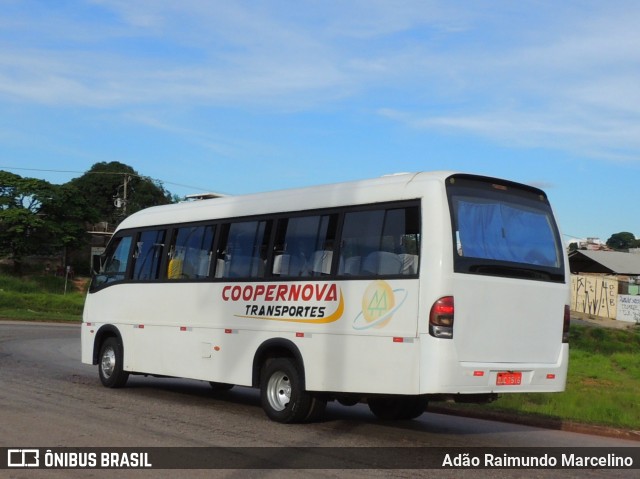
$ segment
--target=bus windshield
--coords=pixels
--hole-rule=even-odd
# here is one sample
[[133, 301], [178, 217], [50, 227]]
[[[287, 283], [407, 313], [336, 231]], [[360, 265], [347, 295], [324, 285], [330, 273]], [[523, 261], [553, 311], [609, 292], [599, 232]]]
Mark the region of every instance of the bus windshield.
[[547, 198], [541, 191], [503, 182], [496, 184], [490, 181], [460, 177], [451, 177], [447, 184], [455, 236], [455, 271], [459, 272], [564, 282], [564, 270], [563, 257], [559, 235]]

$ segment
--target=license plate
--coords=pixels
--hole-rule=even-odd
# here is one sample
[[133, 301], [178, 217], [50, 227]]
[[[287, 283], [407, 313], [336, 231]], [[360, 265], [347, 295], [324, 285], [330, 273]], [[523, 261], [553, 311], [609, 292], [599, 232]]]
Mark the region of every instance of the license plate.
[[522, 372], [498, 372], [497, 377], [496, 384], [500, 386], [504, 386], [521, 385], [522, 379]]

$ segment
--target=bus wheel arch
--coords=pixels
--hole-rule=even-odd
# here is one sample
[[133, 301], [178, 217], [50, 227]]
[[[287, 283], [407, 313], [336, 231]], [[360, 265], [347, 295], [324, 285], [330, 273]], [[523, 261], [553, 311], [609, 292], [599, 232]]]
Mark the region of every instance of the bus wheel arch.
[[269, 418], [279, 423], [298, 423], [318, 420], [322, 415], [326, 406], [326, 399], [321, 396], [309, 392], [304, 389], [299, 363], [291, 357], [277, 357], [265, 362], [262, 368], [260, 390], [261, 405]]
[[99, 361], [101, 349], [104, 342], [108, 337], [115, 337], [123, 345], [122, 337], [117, 327], [109, 324], [99, 327], [94, 340], [93, 355], [93, 364], [95, 365], [99, 364]]
[[123, 367], [124, 350], [121, 342], [115, 336], [109, 336], [104, 341], [100, 349], [98, 369], [101, 382], [105, 387], [114, 388], [120, 388], [124, 386], [128, 380], [129, 374]]
[[260, 345], [254, 356], [252, 374], [252, 387], [260, 387], [262, 370], [264, 365], [270, 361], [277, 358], [292, 358], [299, 366], [299, 371], [301, 375], [302, 385], [303, 389], [306, 386], [304, 362], [300, 351], [296, 345], [289, 340], [282, 338], [275, 338], [266, 341]]
[[118, 330], [114, 326], [106, 325], [99, 330], [94, 343], [94, 363], [98, 364], [99, 376], [101, 382], [105, 387], [114, 388], [119, 388], [125, 386], [129, 376], [129, 372], [124, 370], [124, 348], [122, 338]]
[[265, 342], [258, 350], [254, 358], [253, 384], [260, 388], [261, 405], [269, 418], [279, 423], [289, 423], [310, 422], [320, 419], [326, 407], [326, 398], [306, 391], [305, 384], [304, 362], [297, 346], [289, 341], [282, 339], [275, 339]]

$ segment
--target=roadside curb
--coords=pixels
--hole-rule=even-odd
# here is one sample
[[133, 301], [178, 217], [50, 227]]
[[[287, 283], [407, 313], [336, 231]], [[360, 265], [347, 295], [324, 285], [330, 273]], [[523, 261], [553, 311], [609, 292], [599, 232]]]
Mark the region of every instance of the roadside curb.
[[427, 408], [427, 412], [484, 420], [496, 421], [532, 427], [592, 435], [636, 441], [640, 441], [640, 430], [632, 430], [624, 429], [580, 423], [559, 419], [522, 415], [511, 413], [496, 411], [483, 411], [463, 410], [445, 406], [430, 406]]

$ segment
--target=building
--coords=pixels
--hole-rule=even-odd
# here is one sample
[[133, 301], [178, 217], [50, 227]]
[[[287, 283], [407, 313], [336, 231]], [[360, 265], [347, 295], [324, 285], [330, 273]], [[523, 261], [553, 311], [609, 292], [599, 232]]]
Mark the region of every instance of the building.
[[572, 274], [596, 273], [599, 274], [633, 276], [640, 276], [640, 255], [622, 252], [604, 251], [576, 250], [569, 254], [570, 269]]
[[571, 241], [568, 245], [575, 245], [575, 249], [581, 250], [600, 251], [607, 251], [611, 249], [598, 238], [590, 237], [591, 238], [581, 239], [576, 239]]
[[595, 317], [618, 320], [633, 323], [640, 324], [640, 255], [622, 252], [578, 250], [569, 253], [569, 259], [571, 274], [571, 285], [572, 295], [571, 310], [580, 313]]

